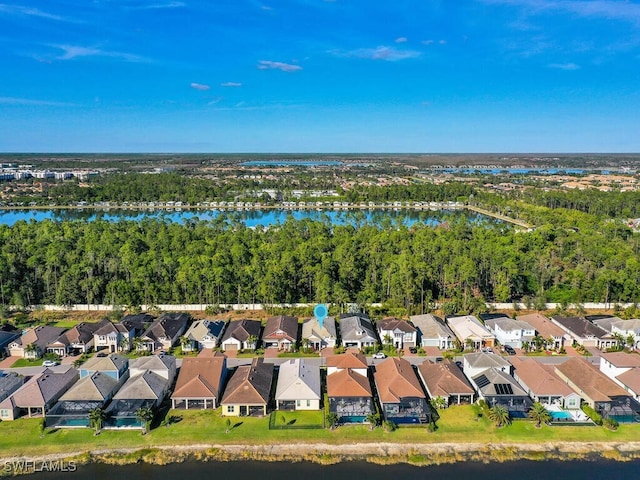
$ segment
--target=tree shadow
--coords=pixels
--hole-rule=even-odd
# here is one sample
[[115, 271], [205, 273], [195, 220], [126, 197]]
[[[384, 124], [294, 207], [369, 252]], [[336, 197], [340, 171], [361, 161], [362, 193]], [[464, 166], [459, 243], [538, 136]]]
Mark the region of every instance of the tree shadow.
[[242, 425], [244, 423], [242, 422], [238, 422], [234, 424], [232, 428], [233, 429], [234, 429]]
[[294, 425], [296, 423], [296, 419], [294, 419], [290, 420], [287, 424], [288, 425]]

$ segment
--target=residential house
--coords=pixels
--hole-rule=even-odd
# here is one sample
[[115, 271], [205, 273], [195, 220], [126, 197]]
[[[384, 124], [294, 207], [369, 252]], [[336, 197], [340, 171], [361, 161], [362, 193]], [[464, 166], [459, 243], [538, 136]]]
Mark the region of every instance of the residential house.
[[0, 359], [5, 355], [5, 351], [8, 355], [8, 351], [5, 350], [11, 342], [17, 339], [22, 335], [22, 331], [8, 324], [4, 324], [0, 329]]
[[195, 351], [199, 351], [203, 349], [212, 349], [217, 347], [219, 343], [227, 323], [221, 320], [201, 320], [193, 323], [189, 328], [184, 335], [186, 343], [181, 342], [182, 350], [186, 352]]
[[[593, 319], [592, 322], [611, 333], [614, 338], [621, 337], [624, 341], [624, 343], [634, 349], [640, 348], [640, 319], [633, 319], [625, 320], [613, 316], [609, 317], [601, 317]], [[586, 317], [587, 319], [591, 319], [591, 317]]]
[[414, 315], [409, 318], [417, 330], [417, 341], [419, 346], [426, 347], [436, 347], [442, 350], [449, 350], [455, 348], [455, 335], [451, 329], [446, 325], [442, 319], [432, 314], [426, 314], [422, 315]]
[[447, 405], [452, 405], [469, 404], [473, 403], [475, 396], [475, 391], [457, 364], [448, 359], [442, 362], [434, 363], [427, 360], [418, 366], [418, 373], [427, 392], [430, 398], [440, 398], [444, 399]]
[[347, 368], [337, 370], [327, 375], [327, 390], [329, 405], [329, 411], [337, 415], [339, 423], [362, 423], [366, 421], [368, 415], [375, 412], [373, 401], [373, 396], [369, 379], [367, 375], [363, 375], [354, 369]]
[[263, 358], [255, 358], [251, 365], [238, 366], [230, 378], [221, 401], [222, 411], [222, 415], [229, 416], [267, 415], [274, 369], [273, 364], [264, 362]]
[[[106, 416], [105, 428], [144, 428], [144, 420], [137, 415], [141, 409], [150, 409], [155, 413], [166, 396], [172, 383], [167, 377], [150, 370], [146, 370], [142, 373], [133, 373], [118, 390], [105, 412]], [[169, 369], [160, 372], [167, 374]]]
[[138, 314], [130, 314], [123, 317], [119, 322], [120, 324], [124, 325], [127, 331], [133, 331], [133, 337], [138, 336], [145, 332], [150, 325], [156, 320], [156, 317], [150, 314], [146, 313], [142, 313]]
[[472, 377], [471, 376], [470, 381], [478, 393], [479, 397], [485, 401], [489, 408], [500, 405], [507, 409], [511, 418], [527, 418], [529, 410], [533, 403], [526, 392], [510, 374], [497, 368], [489, 368]]
[[89, 376], [82, 377], [65, 392], [58, 401], [46, 414], [46, 427], [66, 427], [70, 428], [91, 426], [89, 416], [91, 411], [97, 408], [104, 409], [123, 382], [116, 379], [112, 376], [102, 372], [97, 371]]
[[565, 331], [575, 343], [587, 347], [595, 347], [599, 349], [604, 349], [616, 346], [618, 342], [611, 333], [598, 326], [582, 317], [568, 317], [552, 316], [551, 321]]
[[533, 326], [521, 320], [515, 320], [508, 317], [501, 317], [486, 320], [485, 325], [495, 336], [497, 341], [502, 345], [508, 345], [514, 348], [522, 348], [523, 342], [529, 342], [535, 337], [535, 330]]
[[319, 410], [321, 401], [321, 393], [320, 370], [318, 365], [311, 364], [304, 359], [291, 359], [280, 365], [279, 370], [275, 396], [277, 410]]
[[153, 352], [159, 349], [164, 350], [168, 350], [178, 343], [180, 337], [186, 329], [188, 323], [191, 318], [189, 314], [183, 313], [164, 313], [153, 322], [139, 338], [139, 343], [136, 347], [137, 350], [145, 350]]
[[522, 357], [516, 356], [511, 358], [511, 362], [514, 367], [514, 377], [527, 393], [533, 400], [539, 402], [549, 408], [579, 409], [581, 404], [580, 396], [555, 374], [555, 366], [543, 364], [532, 358]]
[[110, 322], [107, 320], [99, 323], [95, 323], [83, 322], [78, 324], [62, 333], [58, 338], [48, 344], [46, 348], [47, 353], [52, 353], [62, 357], [69, 355], [79, 355], [91, 351], [94, 346], [94, 336], [95, 332], [105, 325]]
[[463, 347], [471, 347], [475, 350], [485, 347], [492, 347], [495, 343], [495, 337], [475, 316], [469, 315], [463, 316], [447, 317], [446, 320], [449, 326], [460, 342]]
[[78, 379], [78, 371], [70, 367], [64, 372], [55, 372], [46, 368], [41, 374], [32, 377], [6, 399], [0, 403], [0, 419], [4, 421], [14, 420], [22, 416], [33, 417], [42, 417]]
[[7, 374], [3, 374], [0, 370], [0, 403], [11, 395], [27, 381], [29, 377], [25, 377], [14, 372]]
[[379, 337], [384, 344], [389, 344], [399, 349], [403, 349], [406, 347], [415, 347], [417, 344], [417, 330], [410, 322], [396, 318], [387, 318], [377, 322], [376, 325]]
[[326, 358], [327, 375], [331, 375], [333, 373], [347, 369], [350, 369], [366, 377], [368, 374], [368, 366], [366, 358], [363, 354], [350, 352], [343, 354], [330, 356]]
[[268, 318], [262, 334], [262, 344], [264, 348], [275, 348], [287, 351], [292, 350], [296, 346], [298, 339], [298, 321], [297, 317], [287, 316], [277, 316]]
[[176, 359], [173, 355], [161, 354], [136, 358], [130, 361], [129, 366], [129, 376], [131, 377], [139, 375], [147, 371], [151, 371], [164, 378], [171, 384], [175, 378], [176, 374]]
[[186, 358], [182, 361], [172, 398], [172, 409], [216, 409], [219, 403], [223, 386], [227, 376], [227, 357], [223, 354], [217, 354], [210, 357]]
[[242, 319], [244, 320], [232, 321], [230, 322], [222, 338], [221, 346], [223, 351], [234, 350], [256, 349], [262, 327], [260, 321], [256, 320]]
[[621, 422], [635, 421], [640, 415], [640, 406], [626, 390], [609, 378], [597, 368], [581, 358], [573, 357], [555, 367], [556, 374], [580, 395], [581, 399], [601, 414], [604, 418], [611, 418]]
[[463, 360], [463, 370], [465, 375], [470, 378], [475, 376], [487, 369], [492, 368], [496, 369], [508, 374], [511, 374], [512, 366], [510, 362], [500, 355], [480, 352], [478, 353], [472, 353], [464, 355]]
[[118, 354], [111, 354], [105, 357], [92, 357], [79, 367], [79, 373], [80, 378], [91, 376], [96, 372], [101, 372], [113, 378], [118, 381], [125, 379], [129, 376], [129, 359], [125, 356]]
[[324, 348], [334, 348], [337, 344], [337, 334], [335, 318], [333, 317], [326, 317], [322, 323], [322, 328], [317, 318], [313, 317], [312, 318], [305, 320], [302, 327], [302, 336], [303, 344], [306, 341], [310, 347], [316, 350], [320, 350]]
[[640, 400], [640, 389], [637, 389], [636, 379], [640, 380], [640, 355], [621, 352], [614, 352], [610, 353], [602, 353], [599, 368], [602, 373], [626, 390], [631, 395], [637, 400]]
[[547, 340], [547, 348], [550, 348], [558, 350], [564, 347], [566, 340], [571, 339], [562, 328], [553, 323], [546, 317], [538, 313], [532, 313], [532, 314], [517, 316], [516, 320], [525, 322], [533, 327], [537, 335]]
[[412, 366], [407, 360], [400, 358], [388, 358], [375, 366], [374, 380], [379, 399], [382, 406], [382, 411], [385, 419], [396, 424], [423, 424], [432, 422], [432, 412], [418, 378]]
[[48, 344], [58, 338], [66, 329], [61, 327], [55, 327], [44, 325], [29, 329], [23, 333], [20, 337], [16, 338], [10, 342], [7, 348], [10, 356], [15, 356], [30, 359], [40, 358], [46, 352], [46, 348]]
[[133, 339], [136, 335], [136, 328], [129, 323], [114, 323], [108, 320], [98, 329], [94, 333], [94, 347], [96, 351], [106, 350], [108, 353], [127, 352], [131, 350], [133, 343]]
[[342, 343], [344, 347], [356, 347], [360, 349], [367, 347], [374, 347], [379, 343], [371, 321], [368, 317], [362, 314], [345, 314], [345, 316], [341, 315], [340, 322], [340, 328]]

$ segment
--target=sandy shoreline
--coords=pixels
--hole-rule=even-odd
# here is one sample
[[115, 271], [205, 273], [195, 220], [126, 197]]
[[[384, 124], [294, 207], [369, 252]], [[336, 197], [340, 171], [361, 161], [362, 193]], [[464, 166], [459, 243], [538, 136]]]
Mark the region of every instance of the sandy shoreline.
[[239, 461], [246, 460], [295, 462], [306, 461], [322, 464], [330, 464], [345, 461], [364, 461], [382, 464], [407, 463], [417, 465], [429, 465], [453, 463], [461, 461], [500, 462], [522, 460], [567, 460], [606, 459], [624, 461], [640, 458], [640, 442], [550, 442], [525, 444], [519, 443], [455, 443], [423, 444], [371, 443], [336, 445], [319, 443], [252, 445], [201, 444], [186, 446], [158, 446], [143, 448], [92, 450], [35, 456], [24, 455], [0, 458], [0, 465], [18, 462], [31, 462], [72, 461], [80, 465], [92, 463], [103, 463], [115, 465], [122, 465], [142, 462], [159, 465], [189, 461]]

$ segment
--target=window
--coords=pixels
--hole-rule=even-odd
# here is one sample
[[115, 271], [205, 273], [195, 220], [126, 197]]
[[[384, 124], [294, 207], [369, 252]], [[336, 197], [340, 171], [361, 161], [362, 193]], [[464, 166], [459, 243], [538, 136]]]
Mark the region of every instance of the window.
[[575, 407], [576, 405], [576, 399], [574, 398], [570, 398], [568, 401], [568, 406], [571, 407]]
[[227, 413], [234, 413], [235, 411], [235, 407], [233, 405], [229, 405], [225, 408], [227, 409]]
[[6, 409], [2, 409], [1, 411], [0, 409], [0, 416], [3, 417], [8, 417], [9, 415], [8, 416], [8, 411]]
[[296, 400], [296, 406], [299, 407], [301, 406], [301, 402], [300, 400]]
[[306, 406], [309, 407], [311, 406], [311, 402], [310, 400], [306, 400]]

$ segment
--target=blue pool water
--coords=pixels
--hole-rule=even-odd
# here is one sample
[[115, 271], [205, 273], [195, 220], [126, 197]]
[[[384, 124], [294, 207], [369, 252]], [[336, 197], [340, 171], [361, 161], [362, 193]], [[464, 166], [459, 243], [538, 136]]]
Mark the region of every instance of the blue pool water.
[[573, 418], [571, 414], [567, 412], [563, 411], [551, 411], [549, 412], [553, 420], [562, 419], [571, 419]]

